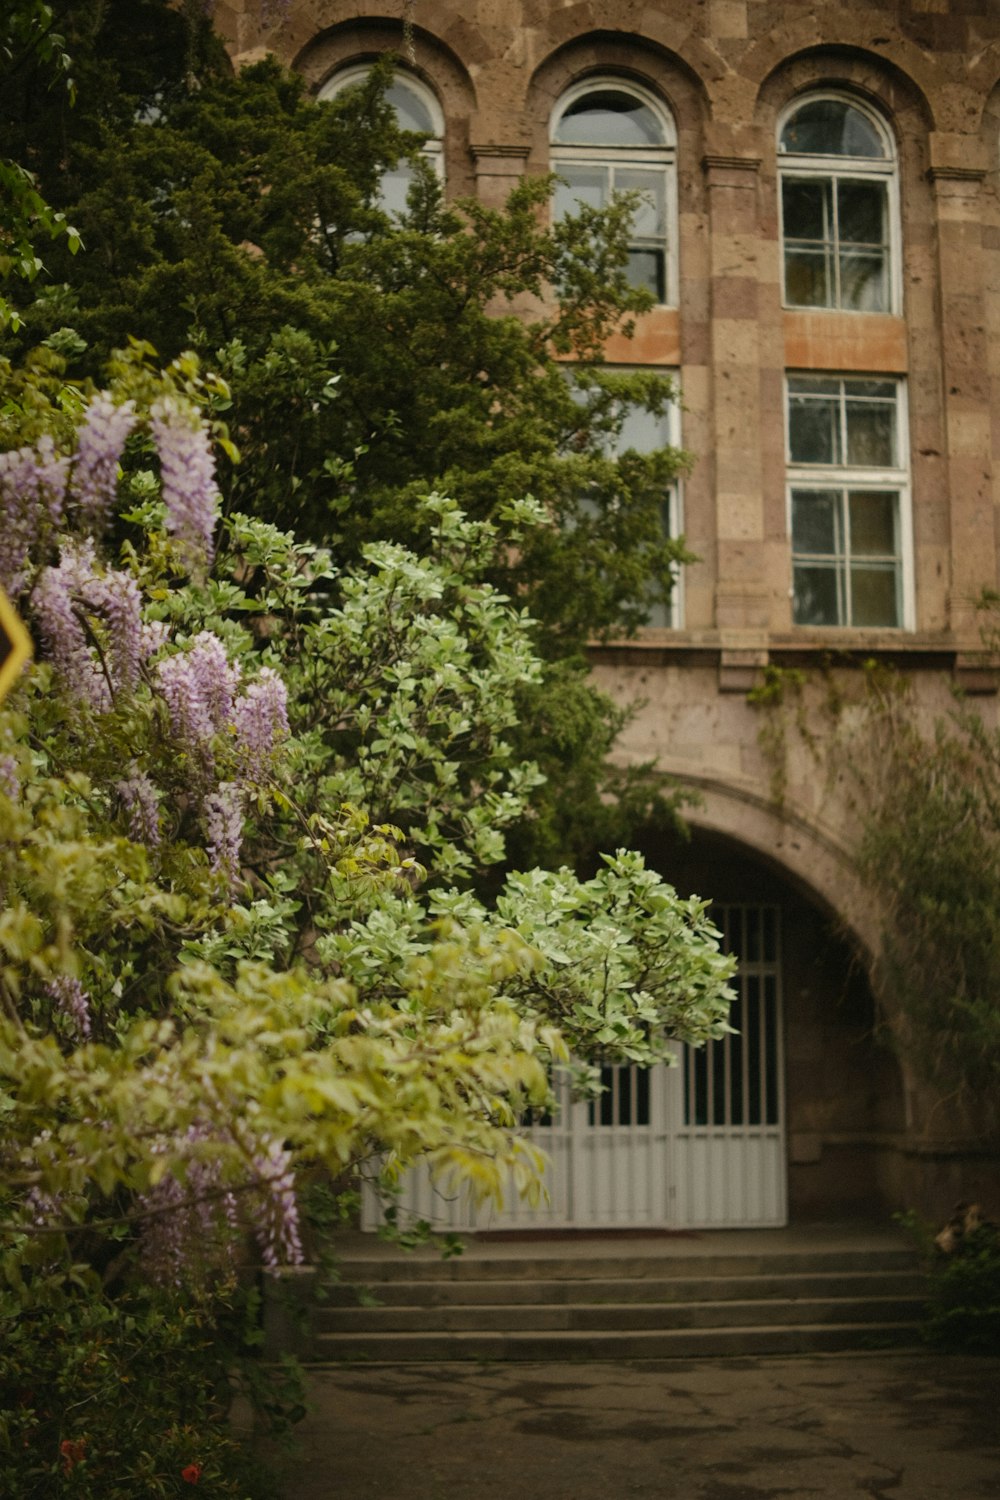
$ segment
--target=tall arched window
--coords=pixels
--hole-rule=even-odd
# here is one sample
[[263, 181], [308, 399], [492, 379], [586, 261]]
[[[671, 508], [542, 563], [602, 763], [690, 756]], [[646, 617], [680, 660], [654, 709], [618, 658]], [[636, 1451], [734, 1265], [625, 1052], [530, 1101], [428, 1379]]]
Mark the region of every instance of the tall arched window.
[[898, 311], [898, 250], [895, 154], [889, 131], [875, 113], [841, 96], [822, 93], [796, 103], [778, 130], [784, 272], [784, 298], [786, 306], [883, 313]]
[[635, 191], [641, 195], [634, 219], [627, 269], [630, 282], [648, 289], [658, 303], [676, 303], [676, 278], [673, 225], [675, 221], [675, 134], [668, 112], [648, 91], [629, 81], [614, 78], [588, 80], [565, 94], [554, 111], [551, 129], [551, 165], [562, 181], [556, 187], [553, 212], [557, 218], [571, 215], [580, 204], [602, 208], [614, 192]]
[[[439, 103], [431, 90], [413, 75], [398, 70], [386, 92], [386, 100], [393, 109], [400, 129], [421, 134], [425, 137], [422, 147], [423, 154], [439, 178], [443, 181], [444, 171], [443, 139], [444, 135], [444, 118]], [[402, 159], [397, 165], [384, 171], [380, 183], [380, 207], [387, 213], [398, 215], [405, 214], [409, 189], [414, 179], [414, 171], [410, 162]], [[369, 72], [368, 64], [348, 68], [336, 74], [323, 85], [317, 96], [320, 100], [333, 98], [347, 87], [362, 82]]]

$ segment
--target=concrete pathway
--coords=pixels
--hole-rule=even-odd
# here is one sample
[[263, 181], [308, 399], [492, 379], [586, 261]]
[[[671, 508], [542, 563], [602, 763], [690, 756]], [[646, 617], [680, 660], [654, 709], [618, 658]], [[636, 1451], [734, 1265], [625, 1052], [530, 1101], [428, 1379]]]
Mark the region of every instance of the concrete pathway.
[[310, 1372], [312, 1413], [299, 1430], [300, 1455], [281, 1459], [282, 1500], [524, 1500], [775, 1500], [850, 1500], [858, 1495], [893, 1500], [1000, 1500], [1000, 1358], [942, 1358], [927, 1354], [874, 1353], [777, 1358], [573, 1364], [342, 1366]]

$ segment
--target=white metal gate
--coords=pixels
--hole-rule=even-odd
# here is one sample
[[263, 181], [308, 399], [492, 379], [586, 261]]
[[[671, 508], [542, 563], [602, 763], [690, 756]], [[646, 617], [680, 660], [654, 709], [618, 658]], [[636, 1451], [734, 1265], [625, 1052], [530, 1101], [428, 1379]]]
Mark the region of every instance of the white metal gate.
[[[604, 1093], [595, 1102], [572, 1102], [563, 1083], [556, 1115], [532, 1121], [525, 1132], [550, 1158], [545, 1181], [547, 1198], [536, 1210], [515, 1199], [498, 1208], [474, 1209], [463, 1199], [445, 1198], [419, 1168], [407, 1175], [399, 1208], [402, 1216], [426, 1219], [440, 1229], [615, 1228], [776, 1226], [786, 1222], [786, 1199], [779, 912], [774, 906], [724, 905], [712, 909], [727, 948], [738, 957], [737, 996], [731, 1014], [733, 1033], [700, 1049], [678, 1047], [678, 1066], [644, 1070], [632, 1065], [603, 1068]], [[375, 1195], [365, 1195], [363, 1227], [375, 1228], [380, 1218]]]

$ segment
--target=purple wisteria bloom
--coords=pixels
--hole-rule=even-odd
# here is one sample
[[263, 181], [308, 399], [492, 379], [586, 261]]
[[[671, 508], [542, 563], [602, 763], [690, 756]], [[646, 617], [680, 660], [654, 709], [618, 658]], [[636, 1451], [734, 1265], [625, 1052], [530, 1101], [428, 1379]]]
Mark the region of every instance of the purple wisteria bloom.
[[116, 490], [118, 466], [125, 442], [136, 422], [135, 403], [131, 400], [117, 406], [107, 392], [100, 392], [90, 401], [83, 423], [79, 429], [70, 483], [70, 492], [76, 502], [82, 519], [96, 530], [102, 529], [113, 504]]
[[205, 798], [202, 806], [207, 840], [207, 849], [212, 870], [222, 877], [231, 891], [239, 880], [240, 858], [243, 835], [243, 790], [236, 782], [223, 782]]
[[159, 793], [150, 779], [138, 766], [133, 765], [127, 777], [117, 782], [114, 786], [129, 819], [129, 836], [134, 842], [144, 844], [150, 848], [158, 848], [160, 841], [159, 814]]
[[299, 1215], [291, 1156], [279, 1140], [272, 1139], [262, 1141], [254, 1155], [253, 1164], [260, 1190], [258, 1198], [258, 1216], [255, 1229], [265, 1268], [273, 1272], [282, 1264], [301, 1264], [304, 1258], [301, 1241]]
[[46, 568], [40, 573], [34, 597], [35, 612], [48, 652], [74, 697], [101, 712], [111, 709], [115, 693], [134, 691], [150, 644], [142, 623], [142, 600], [136, 581], [127, 573], [111, 569], [98, 572], [93, 540], [79, 542], [64, 541], [59, 566]]
[[181, 746], [196, 758], [206, 772], [211, 772], [214, 765], [211, 742], [213, 737], [229, 729], [233, 721], [234, 697], [241, 675], [240, 667], [229, 663], [223, 642], [210, 631], [202, 631], [194, 638], [188, 648], [161, 660], [157, 668], [158, 683], [169, 711], [172, 729]]
[[79, 1041], [87, 1041], [91, 1034], [91, 1017], [89, 995], [79, 980], [62, 974], [49, 981], [43, 986], [45, 994], [53, 1001], [58, 1012], [69, 1021]]
[[103, 713], [112, 707], [111, 682], [88, 642], [81, 612], [82, 593], [95, 574], [94, 544], [89, 540], [81, 544], [68, 543], [64, 546], [59, 566], [45, 568], [39, 576], [34, 595], [34, 612], [48, 653], [71, 695], [79, 701]]
[[0, 791], [13, 801], [19, 797], [20, 785], [18, 763], [14, 756], [7, 754], [0, 754]]
[[245, 692], [234, 704], [233, 715], [237, 745], [242, 770], [247, 779], [258, 784], [266, 779], [279, 746], [288, 735], [287, 692], [284, 682], [273, 669], [264, 666], [256, 680], [249, 684]]
[[209, 564], [213, 555], [213, 539], [220, 497], [215, 478], [215, 465], [208, 434], [193, 409], [168, 396], [154, 402], [150, 414], [150, 424], [160, 461], [163, 499], [165, 503], [167, 530], [181, 542], [196, 565]]
[[44, 434], [36, 444], [0, 454], [0, 586], [14, 599], [21, 593], [27, 581], [30, 552], [46, 530], [56, 528], [61, 520], [70, 459], [56, 453], [52, 438]]
[[[178, 1288], [203, 1278], [206, 1272], [215, 1271], [231, 1263], [239, 1229], [236, 1194], [224, 1187], [220, 1163], [216, 1157], [202, 1155], [197, 1151], [202, 1142], [213, 1141], [213, 1133], [204, 1124], [189, 1125], [182, 1142], [188, 1157], [179, 1173], [167, 1172], [151, 1190], [140, 1198], [140, 1206], [146, 1215], [141, 1236], [141, 1254], [147, 1274]], [[169, 1148], [165, 1141], [153, 1153], [163, 1155]]]

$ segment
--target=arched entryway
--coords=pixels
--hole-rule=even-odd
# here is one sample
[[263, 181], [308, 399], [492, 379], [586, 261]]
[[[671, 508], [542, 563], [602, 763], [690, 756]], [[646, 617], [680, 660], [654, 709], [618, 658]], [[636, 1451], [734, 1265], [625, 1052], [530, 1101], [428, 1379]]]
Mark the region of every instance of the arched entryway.
[[[764, 1227], [811, 1219], [883, 1218], [894, 1204], [893, 1172], [904, 1122], [899, 1066], [877, 1039], [874, 1006], [864, 969], [816, 897], [772, 860], [711, 829], [694, 829], [689, 843], [650, 843], [644, 853], [682, 893], [711, 896], [715, 919], [738, 963], [732, 1035], [703, 1049], [678, 1048], [677, 1066], [644, 1071], [631, 1066], [605, 1069], [606, 1091], [597, 1102], [574, 1102], [564, 1086], [558, 1113], [529, 1123], [528, 1134], [548, 1154], [547, 1201], [534, 1210], [516, 1200], [476, 1213], [465, 1201], [443, 1197], [421, 1171], [408, 1175], [400, 1208], [443, 1229], [657, 1229]], [[378, 1214], [372, 1202], [365, 1221], [373, 1228]]]

